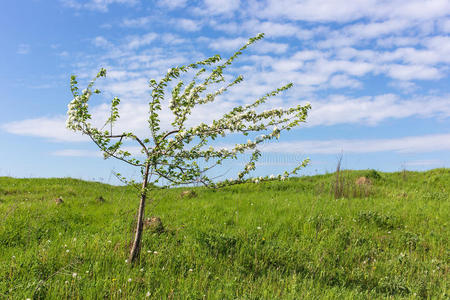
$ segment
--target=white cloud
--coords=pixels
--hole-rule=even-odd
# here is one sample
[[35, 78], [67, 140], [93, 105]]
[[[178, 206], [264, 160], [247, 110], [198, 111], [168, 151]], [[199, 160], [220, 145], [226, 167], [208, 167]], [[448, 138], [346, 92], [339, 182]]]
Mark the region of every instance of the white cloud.
[[92, 42], [96, 47], [100, 47], [104, 48], [108, 47], [112, 45], [107, 39], [102, 36], [98, 36], [92, 40]]
[[140, 2], [140, 0], [89, 0], [85, 1], [77, 0], [61, 0], [62, 3], [67, 6], [71, 8], [78, 9], [85, 9], [106, 12], [108, 11], [110, 5], [115, 4], [122, 4], [130, 6], [134, 6]]
[[395, 79], [404, 80], [421, 79], [426, 80], [433, 79], [437, 79], [441, 78], [442, 74], [440, 73], [438, 69], [431, 67], [420, 65], [407, 65], [394, 64], [386, 66], [386, 68], [389, 76]]
[[[410, 117], [446, 118], [450, 116], [450, 97], [422, 97], [415, 99], [403, 100], [391, 94], [372, 97], [350, 98], [342, 96], [333, 96], [328, 99], [312, 101], [312, 110], [307, 120], [307, 126], [316, 126], [321, 125], [330, 126], [338, 124], [360, 124], [375, 125], [387, 119], [396, 119]], [[86, 138], [65, 129], [65, 116], [31, 119], [4, 124], [2, 128], [9, 133], [40, 137], [56, 141], [86, 141]], [[147, 118], [148, 106], [146, 102], [122, 101], [119, 107], [121, 118], [117, 121], [116, 132], [131, 131], [143, 136], [148, 136]], [[210, 122], [234, 107], [237, 103], [221, 99], [222, 101], [202, 106], [193, 111], [192, 116], [188, 124], [195, 125], [201, 122]], [[109, 106], [105, 104], [91, 106], [91, 111], [97, 126], [101, 126], [109, 114]], [[277, 106], [287, 107], [299, 104], [298, 97], [283, 100], [274, 97], [270, 103], [270, 107]], [[167, 128], [172, 119], [172, 115], [166, 108], [160, 113], [162, 128]], [[243, 91], [235, 90], [239, 99], [255, 99], [247, 96], [254, 91]], [[125, 92], [137, 88], [125, 83], [124, 87], [117, 87], [116, 92]], [[260, 87], [252, 85], [257, 91], [261, 91]]]
[[131, 18], [133, 19], [127, 18], [123, 20], [121, 25], [124, 27], [133, 27], [137, 28], [139, 27], [143, 27], [149, 24], [152, 19], [152, 17], [150, 16], [145, 16], [147, 17]]
[[[393, 152], [402, 154], [407, 153], [427, 153], [439, 151], [446, 151], [450, 150], [450, 134], [430, 134], [432, 135], [413, 136], [385, 139], [344, 139], [322, 140], [311, 140], [280, 142], [275, 142], [264, 144], [259, 148], [265, 153], [311, 155], [315, 154], [366, 153]], [[65, 149], [51, 153], [57, 156], [84, 157], [102, 157], [100, 150], [96, 151], [79, 149]], [[445, 162], [441, 160], [418, 160], [404, 162], [403, 165], [408, 166], [420, 166], [445, 165]], [[141, 155], [139, 146], [128, 146], [123, 149], [137, 156]], [[262, 165], [267, 157], [263, 157]], [[233, 146], [226, 144], [228, 148]]]
[[377, 39], [376, 42], [378, 46], [386, 48], [403, 47], [408, 46], [412, 46], [420, 44], [421, 41], [422, 40], [416, 37], [400, 36], [390, 36], [388, 37], [382, 37]]
[[271, 53], [278, 54], [285, 53], [288, 49], [288, 44], [284, 43], [278, 43], [272, 42], [262, 41], [252, 50], [258, 53]]
[[265, 1], [255, 2], [251, 8], [253, 16], [264, 17], [271, 19], [285, 19], [299, 21], [322, 22], [349, 22], [365, 18], [376, 19], [374, 20], [399, 18], [403, 19], [424, 20], [446, 16], [450, 10], [450, 3], [446, 0], [432, 0], [428, 1], [418, 0], [414, 0], [408, 1], [407, 6], [403, 0], [391, 0], [387, 1], [369, 0], [347, 0], [344, 5], [341, 1], [327, 0], [267, 0]]
[[127, 44], [127, 48], [131, 49], [135, 49], [139, 48], [143, 46], [147, 46], [153, 42], [158, 36], [158, 34], [152, 32], [142, 35], [128, 36], [127, 39], [128, 40]]
[[447, 161], [434, 159], [432, 160], [422, 160], [408, 161], [403, 163], [404, 166], [444, 166], [449, 163]]
[[417, 90], [418, 89], [418, 85], [413, 82], [410, 81], [394, 80], [390, 82], [389, 81], [389, 86], [394, 87], [392, 88], [398, 89], [405, 93], [411, 93]]
[[234, 38], [230, 39], [226, 38], [219, 38], [214, 40], [210, 40], [209, 45], [210, 48], [212, 49], [225, 51], [236, 50], [240, 48], [242, 46], [247, 42], [247, 38], [238, 37], [240, 38]]
[[441, 20], [440, 20], [438, 24], [439, 29], [443, 32], [446, 33], [450, 33], [450, 18], [445, 18]]
[[[139, 114], [133, 118], [132, 110], [146, 111], [145, 101], [149, 99], [148, 78], [159, 78], [170, 67], [191, 62], [206, 56], [198, 50], [209, 52], [207, 48], [223, 52], [236, 50], [247, 42], [248, 36], [258, 32], [266, 32], [266, 39], [255, 44], [230, 71], [244, 74], [246, 81], [224, 99], [229, 102], [221, 107], [226, 108], [233, 104], [249, 101], [274, 87], [291, 82], [295, 83], [291, 95], [272, 101], [284, 106], [297, 104], [297, 99], [307, 96], [314, 106], [308, 121], [309, 126], [342, 124], [342, 123], [375, 125], [388, 118], [425, 117], [448, 117], [450, 104], [448, 95], [437, 96], [417, 95], [408, 100], [392, 94], [373, 96], [369, 86], [371, 77], [384, 76], [390, 81], [386, 85], [412, 92], [421, 83], [414, 80], [435, 80], [443, 78], [449, 71], [450, 53], [450, 38], [439, 31], [445, 29], [447, 22], [444, 11], [449, 6], [442, 0], [423, 1], [412, 0], [407, 9], [403, 1], [350, 0], [346, 5], [332, 0], [204, 1], [197, 8], [187, 7], [188, 2], [184, 0], [171, 1], [158, 1], [158, 14], [162, 7], [170, 9], [184, 8], [183, 18], [167, 14], [166, 19], [159, 24], [178, 25], [188, 31], [196, 31], [207, 25], [230, 34], [231, 38], [223, 37], [216, 39], [204, 36], [192, 39], [183, 38], [172, 33], [149, 33], [123, 37], [121, 41], [112, 43], [103, 37], [97, 37], [93, 42], [98, 46], [108, 47], [108, 52], [99, 54], [97, 61], [79, 68], [86, 74], [90, 74], [99, 61], [108, 67], [108, 78], [101, 84], [108, 96], [120, 96], [124, 108], [123, 125], [139, 131], [142, 126], [133, 121], [146, 122]], [[125, 27], [141, 27], [149, 25], [154, 15], [136, 18], [124, 19], [121, 25]], [[330, 89], [346, 89], [340, 92], [350, 95], [366, 95], [370, 96], [326, 96]], [[214, 107], [209, 110], [205, 108], [202, 113], [209, 116], [216, 111]], [[434, 21], [436, 30], [430, 33], [430, 26]], [[320, 100], [316, 100], [319, 95], [326, 95]], [[110, 4], [118, 1], [102, 1]], [[300, 38], [311, 40], [299, 42]], [[233, 13], [236, 18], [228, 18]]]
[[24, 54], [29, 54], [31, 50], [31, 48], [29, 44], [21, 44], [18, 46], [17, 53], [17, 54], [26, 55]]
[[214, 15], [226, 14], [231, 13], [238, 9], [240, 5], [240, 0], [203, 0], [204, 4], [204, 8], [196, 9], [196, 12], [203, 14]]
[[299, 39], [304, 40], [312, 38], [314, 34], [312, 30], [304, 29], [293, 23], [289, 23], [268, 21], [260, 21], [257, 19], [253, 19], [246, 21], [238, 23], [235, 22], [221, 23], [213, 19], [210, 22], [210, 24], [214, 29], [223, 31], [232, 34], [242, 34], [244, 33], [248, 36], [254, 36], [260, 32], [264, 32], [267, 38], [288, 37], [295, 37]]
[[304, 63], [300, 60], [295, 61], [291, 59], [279, 59], [281, 60], [274, 61], [272, 65], [272, 67], [275, 71], [280, 72], [286, 72], [298, 70], [303, 67]]
[[186, 0], [159, 0], [158, 3], [161, 6], [166, 7], [169, 9], [173, 9], [182, 8], [186, 6], [188, 1]]
[[351, 78], [346, 75], [334, 75], [330, 80], [330, 86], [334, 88], [343, 88], [347, 87], [354, 88], [360, 88], [362, 85], [360, 81], [356, 80]]
[[178, 19], [173, 19], [172, 22], [174, 24], [179, 28], [186, 31], [192, 32], [200, 30], [201, 28], [202, 27], [200, 22], [196, 20], [181, 18], [176, 18]]
[[100, 151], [94, 151], [79, 149], [65, 149], [63, 150], [59, 150], [52, 153], [52, 155], [58, 156], [71, 157], [102, 157], [102, 155]]
[[57, 117], [41, 117], [43, 118], [28, 119], [4, 124], [0, 127], [7, 132], [19, 135], [39, 137], [49, 139], [55, 141], [77, 141], [79, 142], [88, 140], [87, 137], [79, 135], [65, 128], [65, 116], [59, 116]]
[[377, 1], [379, 6], [379, 10], [378, 10], [380, 14], [386, 14], [393, 18], [403, 18], [423, 20], [429, 19], [433, 19], [444, 16], [447, 16], [450, 10], [450, 2], [446, 0], [428, 0], [430, 1], [416, 0], [408, 1], [407, 5], [401, 0], [396, 0], [394, 1], [387, 1], [384, 3], [380, 3], [383, 1]]
[[[247, 38], [239, 37], [237, 38], [219, 38], [214, 40], [210, 39], [204, 39], [208, 42], [208, 47], [215, 50], [230, 51], [237, 50], [244, 45], [248, 40]], [[277, 43], [265, 41], [261, 41], [251, 49], [255, 52], [260, 53], [269, 53], [280, 54], [286, 52], [288, 48], [288, 44], [282, 43]]]
[[262, 22], [256, 19], [245, 21], [240, 27], [245, 29], [247, 32], [251, 32], [252, 36], [260, 32], [264, 32], [267, 37], [275, 37], [296, 36], [301, 28], [293, 24], [285, 23], [281, 23], [268, 21]]
[[339, 22], [356, 20], [360, 18], [363, 12], [367, 11], [367, 6], [373, 7], [373, 1], [354, 1], [351, 4], [347, 3], [344, 5], [340, 2], [336, 1], [318, 0], [308, 0], [304, 1], [288, 0], [267, 0], [269, 1], [260, 2], [257, 9], [254, 11], [254, 15], [274, 19], [284, 18], [297, 21], [335, 21]]
[[168, 33], [166, 33], [161, 36], [162, 40], [165, 44], [172, 45], [176, 45], [187, 44], [187, 40], [186, 39], [174, 34]]
[[337, 124], [362, 124], [375, 125], [387, 119], [398, 119], [410, 117], [416, 117], [429, 118], [433, 117], [444, 118], [450, 117], [450, 95], [440, 97], [426, 96], [409, 99], [402, 99], [393, 94], [387, 94], [371, 97], [351, 98], [343, 96], [332, 96], [328, 99], [324, 100], [312, 101], [312, 110], [308, 118], [308, 123], [310, 126], [323, 125], [331, 126]]
[[430, 50], [435, 51], [440, 55], [441, 59], [441, 61], [446, 62], [450, 62], [449, 55], [450, 57], [450, 36], [434, 36], [424, 40], [424, 45]]
[[334, 140], [311, 140], [273, 143], [264, 145], [261, 150], [265, 151], [275, 153], [323, 154], [355, 153], [370, 153], [390, 151], [400, 153], [417, 153], [441, 151], [446, 151], [450, 150], [450, 134], [435, 134], [433, 135], [415, 136], [387, 139], [375, 139], [353, 140], [344, 139]]
[[343, 29], [343, 31], [350, 35], [356, 36], [360, 38], [374, 38], [393, 33], [396, 33], [406, 28], [411, 24], [405, 20], [394, 19], [380, 22], [372, 22], [364, 24], [360, 23], [353, 25], [348, 26]]

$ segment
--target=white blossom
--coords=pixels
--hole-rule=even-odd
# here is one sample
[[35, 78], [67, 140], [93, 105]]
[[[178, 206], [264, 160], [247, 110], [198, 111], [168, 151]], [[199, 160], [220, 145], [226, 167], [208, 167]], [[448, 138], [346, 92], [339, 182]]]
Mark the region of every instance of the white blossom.
[[[280, 137], [280, 132], [291, 128], [304, 121], [309, 107], [296, 106], [286, 110], [279, 108], [269, 109], [259, 113], [268, 98], [290, 88], [292, 83], [282, 87], [250, 104], [239, 106], [229, 111], [220, 112], [224, 116], [210, 124], [201, 123], [197, 126], [191, 126], [189, 118], [196, 109], [196, 105], [214, 101], [218, 96], [242, 80], [241, 76], [213, 92], [201, 98], [199, 94], [210, 88], [214, 88], [229, 77], [224, 76], [222, 68], [214, 66], [219, 58], [215, 56], [206, 60], [181, 67], [170, 68], [160, 81], [150, 80], [151, 94], [148, 123], [150, 128], [149, 136], [140, 137], [129, 131], [121, 135], [117, 130], [112, 134], [113, 122], [119, 118], [118, 109], [119, 98], [114, 98], [111, 104], [111, 116], [101, 129], [93, 126], [98, 123], [95, 119], [90, 124], [91, 115], [88, 109], [88, 102], [95, 81], [106, 74], [106, 70], [102, 68], [96, 77], [80, 95], [75, 75], [71, 77], [71, 87], [74, 97], [68, 105], [66, 124], [67, 128], [86, 134], [96, 143], [105, 154], [105, 158], [115, 157], [136, 166], [142, 167], [150, 162], [152, 163], [151, 174], [158, 174], [157, 179], [150, 176], [148, 171], [142, 174], [145, 179], [150, 178], [158, 183], [159, 178], [169, 183], [166, 187], [173, 185], [194, 182], [197, 177], [207, 185], [215, 186], [230, 185], [236, 182], [251, 182], [258, 183], [268, 178], [268, 176], [243, 180], [246, 175], [256, 168], [256, 163], [260, 157], [260, 151], [256, 149], [242, 171], [238, 173], [238, 178], [226, 180], [218, 185], [205, 173], [209, 168], [195, 163], [217, 159], [217, 164], [210, 163], [211, 167], [222, 164], [223, 159], [236, 158], [238, 152], [245, 153], [262, 142]], [[172, 81], [185, 78], [177, 78], [180, 72], [191, 71], [197, 66], [205, 66], [201, 73], [209, 67], [214, 70], [205, 81], [194, 78], [191, 84], [180, 80], [178, 84]], [[253, 138], [242, 142], [229, 149], [208, 144], [220, 136], [224, 137], [236, 133]], [[131, 156], [120, 147], [136, 141], [140, 143], [145, 158]], [[165, 114], [160, 112], [168, 105], [173, 113], [174, 120], [170, 129], [160, 123]], [[283, 180], [306, 164], [306, 161], [290, 173], [286, 172], [283, 177], [279, 176], [277, 178]], [[264, 36], [258, 35], [247, 42], [248, 46]], [[239, 50], [227, 62], [224, 67], [240, 54]], [[172, 97], [166, 97], [167, 93], [170, 88]], [[165, 137], [166, 132], [175, 133]], [[142, 191], [146, 192], [148, 186], [144, 186]], [[260, 132], [266, 133], [257, 137]], [[128, 183], [135, 183], [132, 179]], [[165, 140], [160, 140], [163, 135]], [[157, 250], [152, 253], [158, 254]], [[272, 174], [271, 179], [275, 178]]]

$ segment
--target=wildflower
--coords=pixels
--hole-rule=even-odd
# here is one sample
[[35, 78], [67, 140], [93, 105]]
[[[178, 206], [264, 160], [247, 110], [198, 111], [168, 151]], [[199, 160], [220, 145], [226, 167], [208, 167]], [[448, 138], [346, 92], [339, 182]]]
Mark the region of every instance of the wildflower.
[[66, 279], [65, 284], [69, 284], [69, 280], [68, 282]]
[[13, 255], [12, 258], [13, 259], [17, 258]]
[[76, 278], [77, 277], [77, 273], [73, 273], [72, 276], [74, 278]]
[[129, 277], [128, 282], [132, 282], [132, 279], [130, 278]]
[[108, 240], [108, 243], [112, 243], [112, 241], [110, 240]]
[[66, 251], [66, 253], [69, 253], [70, 252], [68, 248]]
[[152, 251], [151, 250], [147, 250], [147, 253], [151, 253]]
[[193, 269], [189, 269], [189, 272], [193, 272]]
[[260, 230], [263, 228], [259, 226], [258, 225], [257, 229]]
[[151, 293], [149, 291], [146, 293], [146, 297], [150, 297]]
[[141, 267], [140, 272], [143, 272], [144, 270], [144, 268], [142, 268]]
[[156, 251], [152, 252], [155, 254], [158, 254], [158, 252]]
[[127, 260], [126, 258], [125, 263], [128, 263], [128, 259]]

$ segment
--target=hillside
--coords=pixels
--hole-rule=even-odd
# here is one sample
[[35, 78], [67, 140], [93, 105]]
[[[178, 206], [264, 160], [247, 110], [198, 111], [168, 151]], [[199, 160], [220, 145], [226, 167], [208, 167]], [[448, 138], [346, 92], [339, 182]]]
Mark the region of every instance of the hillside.
[[[153, 203], [147, 206], [147, 215], [161, 217], [165, 230], [161, 232], [145, 231], [139, 264], [133, 268], [126, 263], [128, 244], [131, 240], [134, 216], [138, 201], [137, 192], [132, 188], [71, 179], [17, 179], [0, 176], [0, 299], [58, 299], [73, 298], [142, 299], [146, 297], [158, 299], [267, 299], [338, 298], [356, 299], [379, 298], [448, 298], [450, 194], [450, 169], [436, 169], [425, 172], [379, 173], [375, 171], [341, 171], [342, 189], [339, 196], [335, 197], [336, 184], [334, 174], [295, 178], [286, 181], [244, 185], [215, 190], [194, 187], [196, 197], [180, 197], [181, 189], [162, 190], [152, 194]], [[366, 176], [372, 182], [356, 187], [354, 181], [361, 176]], [[57, 197], [62, 197], [63, 203], [54, 202]]]

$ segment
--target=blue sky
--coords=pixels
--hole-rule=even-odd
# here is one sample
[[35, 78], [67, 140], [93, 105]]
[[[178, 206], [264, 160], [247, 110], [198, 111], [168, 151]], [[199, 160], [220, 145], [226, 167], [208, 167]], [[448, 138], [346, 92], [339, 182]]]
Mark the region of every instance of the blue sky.
[[[264, 175], [291, 168], [297, 161], [309, 156], [311, 163], [302, 174], [313, 174], [334, 170], [340, 152], [344, 155], [343, 167], [355, 169], [373, 168], [381, 171], [420, 170], [450, 166], [450, 90], [449, 86], [450, 60], [450, 2], [446, 0], [377, 1], [291, 0], [269, 0], [265, 1], [213, 0], [192, 1], [180, 0], [19, 0], [3, 2], [0, 14], [0, 141], [0, 176], [72, 177], [111, 182], [111, 169], [134, 177], [138, 172], [118, 162], [102, 159], [99, 152], [86, 138], [65, 129], [65, 115], [71, 96], [69, 85], [70, 74], [78, 74], [82, 85], [92, 78], [101, 66], [108, 70], [107, 78], [98, 83], [104, 94], [90, 105], [94, 115], [101, 119], [107, 112], [107, 103], [114, 95], [122, 98], [120, 126], [144, 136], [147, 132], [145, 119], [149, 97], [148, 79], [161, 77], [170, 67], [193, 62], [215, 54], [230, 55], [250, 37], [262, 31], [267, 37], [254, 45], [230, 70], [230, 74], [244, 74], [245, 82], [213, 104], [193, 113], [192, 123], [210, 121], [236, 105], [250, 102], [272, 89], [293, 81], [295, 87], [271, 101], [270, 106], [284, 107], [310, 102], [312, 107], [307, 123], [282, 137], [279, 142], [264, 146], [265, 155], [255, 175]], [[236, 161], [224, 170], [225, 176], [232, 177], [234, 168], [244, 162]]]

